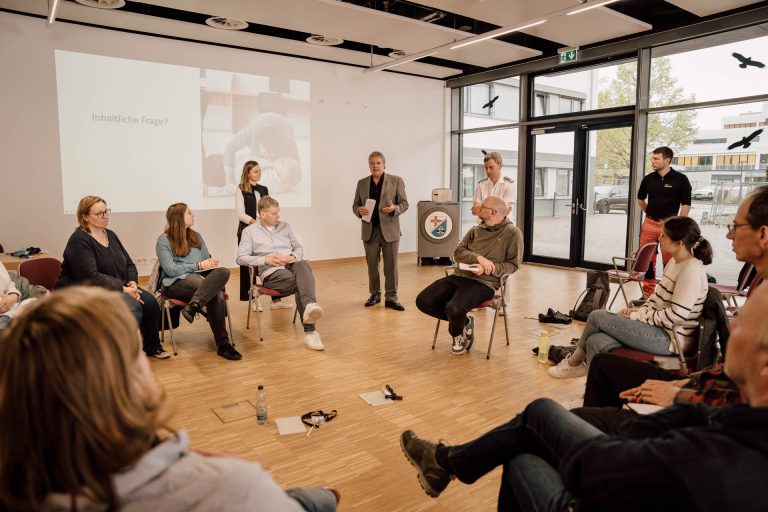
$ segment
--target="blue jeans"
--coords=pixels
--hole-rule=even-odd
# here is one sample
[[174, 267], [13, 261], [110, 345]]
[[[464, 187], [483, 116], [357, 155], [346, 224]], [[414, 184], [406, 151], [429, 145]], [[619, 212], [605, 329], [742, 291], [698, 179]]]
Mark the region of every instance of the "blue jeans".
[[596, 354], [609, 351], [624, 346], [647, 352], [662, 355], [670, 355], [669, 349], [670, 339], [668, 334], [664, 328], [647, 324], [640, 321], [623, 317], [605, 310], [597, 310], [590, 313], [583, 332], [577, 344], [586, 354], [587, 365]]
[[123, 299], [136, 319], [141, 333], [143, 349], [145, 353], [149, 355], [153, 354], [162, 348], [158, 332], [160, 327], [160, 308], [154, 296], [145, 290], [140, 288], [140, 298], [143, 304], [126, 294], [122, 294]]
[[550, 399], [537, 399], [527, 406], [523, 412], [507, 423], [496, 428], [468, 443], [451, 447], [447, 453], [453, 474], [463, 483], [472, 483], [500, 465], [506, 465], [498, 504], [499, 510], [564, 510], [575, 498], [566, 490], [557, 470], [560, 461], [567, 451], [577, 443], [603, 435], [601, 431], [577, 417]]

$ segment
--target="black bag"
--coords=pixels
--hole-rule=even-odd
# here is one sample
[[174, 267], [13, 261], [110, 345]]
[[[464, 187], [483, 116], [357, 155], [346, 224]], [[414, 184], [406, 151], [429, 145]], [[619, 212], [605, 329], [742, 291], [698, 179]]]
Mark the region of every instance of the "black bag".
[[608, 300], [610, 291], [608, 274], [605, 271], [591, 270], [587, 272], [587, 278], [586, 289], [581, 293], [577, 299], [573, 309], [569, 313], [574, 320], [585, 321], [592, 311], [605, 308]]

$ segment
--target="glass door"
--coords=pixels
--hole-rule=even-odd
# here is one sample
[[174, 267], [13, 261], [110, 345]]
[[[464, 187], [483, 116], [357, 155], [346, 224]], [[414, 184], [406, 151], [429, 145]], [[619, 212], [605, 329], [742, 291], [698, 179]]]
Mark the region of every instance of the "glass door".
[[582, 123], [535, 129], [531, 130], [529, 147], [533, 149], [528, 166], [528, 190], [526, 206], [526, 260], [571, 267], [606, 268], [612, 265], [612, 256], [624, 256], [627, 244], [628, 214], [630, 202], [630, 166], [632, 128], [629, 120], [622, 121]]

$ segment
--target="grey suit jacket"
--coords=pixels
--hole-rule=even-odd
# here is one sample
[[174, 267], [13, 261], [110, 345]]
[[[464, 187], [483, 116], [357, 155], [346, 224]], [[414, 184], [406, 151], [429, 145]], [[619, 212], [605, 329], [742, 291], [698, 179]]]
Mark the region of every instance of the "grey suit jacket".
[[[385, 172], [383, 176], [383, 183], [380, 201], [376, 206], [379, 210], [381, 232], [385, 241], [390, 242], [399, 240], [401, 235], [399, 223], [399, 216], [407, 210], [409, 206], [407, 199], [403, 180], [399, 177]], [[369, 190], [372, 177], [368, 176], [358, 181], [352, 208], [354, 214], [360, 219], [358, 209], [364, 205], [369, 196]], [[369, 222], [362, 221], [362, 241], [370, 240], [373, 225]], [[395, 210], [388, 214], [381, 212], [381, 208], [387, 206], [390, 201], [396, 206]]]

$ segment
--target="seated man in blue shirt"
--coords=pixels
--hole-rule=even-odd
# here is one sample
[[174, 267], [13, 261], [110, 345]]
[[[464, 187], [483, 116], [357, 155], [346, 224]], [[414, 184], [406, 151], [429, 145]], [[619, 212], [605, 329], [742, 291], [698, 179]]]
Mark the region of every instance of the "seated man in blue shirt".
[[273, 197], [265, 196], [260, 199], [257, 207], [258, 221], [243, 230], [236, 261], [238, 265], [257, 267], [264, 286], [275, 290], [285, 295], [295, 294], [298, 311], [301, 316], [305, 334], [305, 344], [309, 349], [321, 351], [325, 348], [314, 324], [322, 317], [323, 312], [316, 299], [314, 277], [308, 262], [303, 259], [303, 247], [294, 234], [290, 225], [279, 220], [280, 205]]

